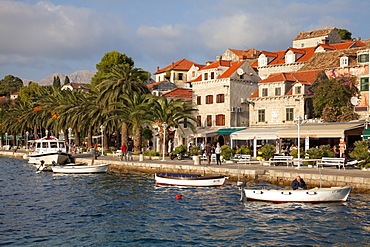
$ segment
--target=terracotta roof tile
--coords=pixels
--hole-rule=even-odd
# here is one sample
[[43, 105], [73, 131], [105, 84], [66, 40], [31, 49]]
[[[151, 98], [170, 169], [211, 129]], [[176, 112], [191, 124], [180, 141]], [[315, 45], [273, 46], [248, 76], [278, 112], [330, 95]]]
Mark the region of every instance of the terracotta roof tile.
[[152, 86], [158, 85], [164, 82], [165, 81], [158, 81], [160, 82], [150, 83], [152, 84], [147, 84], [147, 87], [150, 89], [154, 87]]
[[164, 97], [168, 97], [185, 98], [192, 98], [192, 91], [191, 89], [181, 88], [176, 88], [169, 91], [161, 95]]
[[258, 89], [249, 97], [252, 98], [257, 98], [259, 95], [259, 90]]
[[315, 82], [317, 74], [321, 72], [323, 70], [319, 69], [316, 69], [318, 70], [310, 70], [293, 72], [289, 72], [275, 73], [270, 75], [265, 79], [258, 82], [259, 83], [281, 82], [291, 81], [292, 82], [298, 82], [302, 84], [309, 85], [313, 84]]
[[197, 65], [197, 64], [186, 59], [182, 59], [178, 61], [173, 63], [173, 64], [166, 66], [168, 67], [163, 68], [153, 74], [157, 74], [165, 72], [172, 69], [177, 70], [188, 71], [191, 67], [193, 64]]
[[232, 49], [228, 49], [238, 56], [240, 60], [253, 59], [258, 57], [260, 53], [260, 51], [255, 49], [240, 50]]
[[221, 75], [220, 76], [219, 78], [221, 79], [223, 78], [227, 78], [231, 76], [245, 61], [241, 61], [239, 62], [232, 62], [230, 67]]
[[231, 61], [229, 60], [218, 60], [216, 61], [211, 63], [211, 64], [205, 66], [200, 70], [205, 70], [210, 69], [217, 68], [221, 66], [225, 67], [229, 67], [231, 65]]

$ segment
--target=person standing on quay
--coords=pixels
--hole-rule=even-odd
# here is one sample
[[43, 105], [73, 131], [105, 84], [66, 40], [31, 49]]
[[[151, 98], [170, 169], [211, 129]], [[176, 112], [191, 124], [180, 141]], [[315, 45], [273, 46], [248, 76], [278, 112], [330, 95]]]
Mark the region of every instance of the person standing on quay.
[[221, 165], [221, 158], [220, 160], [221, 153], [222, 151], [219, 143], [217, 143], [215, 151], [216, 157], [216, 165]]
[[133, 148], [131, 143], [129, 143], [127, 147], [127, 152], [128, 160], [133, 160], [132, 154]]
[[127, 148], [125, 144], [122, 144], [121, 149], [121, 153], [122, 151], [120, 159], [122, 161], [124, 157], [125, 162], [127, 160], [126, 151], [127, 153]]
[[211, 143], [207, 143], [207, 144], [205, 148], [205, 153], [207, 157], [208, 165], [209, 166], [210, 166], [211, 160], [211, 156], [213, 152], [213, 150], [210, 144]]

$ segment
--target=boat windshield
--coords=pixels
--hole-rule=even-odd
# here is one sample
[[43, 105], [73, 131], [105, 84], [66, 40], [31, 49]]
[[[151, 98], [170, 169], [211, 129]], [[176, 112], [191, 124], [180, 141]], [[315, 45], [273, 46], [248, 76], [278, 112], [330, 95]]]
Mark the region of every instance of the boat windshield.
[[51, 142], [50, 144], [50, 148], [58, 148], [58, 143], [56, 142]]
[[64, 142], [59, 142], [59, 148], [63, 148], [64, 150], [65, 146]]
[[42, 148], [48, 148], [48, 142], [42, 142]]

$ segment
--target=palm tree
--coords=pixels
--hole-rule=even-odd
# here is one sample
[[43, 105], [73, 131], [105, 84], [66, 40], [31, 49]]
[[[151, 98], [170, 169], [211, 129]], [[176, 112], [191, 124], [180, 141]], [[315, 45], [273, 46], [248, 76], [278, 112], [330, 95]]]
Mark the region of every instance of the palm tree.
[[[188, 126], [194, 133], [196, 129], [197, 118], [192, 113], [196, 111], [192, 104], [184, 102], [182, 99], [169, 99], [161, 97], [157, 97], [157, 100], [152, 100], [152, 108], [151, 112], [152, 116], [152, 124], [159, 128], [160, 132], [164, 133], [164, 130], [163, 124], [166, 123], [166, 130], [172, 127], [179, 128], [184, 133], [184, 124]], [[163, 135], [160, 135], [160, 141], [163, 145]], [[168, 131], [165, 132], [168, 136]]]
[[[107, 76], [104, 81], [97, 86], [97, 89], [99, 93], [97, 101], [102, 103], [103, 105], [108, 111], [114, 109], [114, 105], [112, 105], [113, 102], [117, 102], [120, 100], [120, 96], [132, 92], [137, 92], [143, 94], [151, 93], [147, 86], [143, 82], [149, 78], [149, 73], [141, 69], [135, 68], [132, 65], [126, 64], [114, 67], [111, 72]], [[121, 142], [127, 145], [128, 139], [128, 123], [122, 120], [116, 119], [121, 127]]]
[[123, 119], [124, 122], [129, 124], [131, 127], [134, 139], [134, 153], [140, 153], [142, 146], [142, 128], [144, 123], [148, 123], [153, 121], [152, 116], [152, 112], [150, 107], [152, 102], [151, 101], [154, 95], [148, 94], [142, 94], [138, 92], [133, 91], [132, 93], [123, 95], [119, 98], [123, 101], [121, 102], [112, 103], [116, 109], [112, 110], [112, 118], [116, 118]]

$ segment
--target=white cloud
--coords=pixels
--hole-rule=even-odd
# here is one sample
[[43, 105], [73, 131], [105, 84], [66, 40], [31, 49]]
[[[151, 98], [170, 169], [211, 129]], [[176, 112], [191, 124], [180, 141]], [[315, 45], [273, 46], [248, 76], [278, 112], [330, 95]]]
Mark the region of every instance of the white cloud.
[[108, 20], [99, 15], [94, 11], [90, 9], [71, 6], [54, 5], [47, 2], [40, 2], [36, 5], [32, 5], [25, 3], [9, 1], [1, 1], [2, 8], [0, 8], [0, 33], [2, 33], [2, 40], [0, 44], [0, 52], [3, 54], [18, 54], [24, 56], [37, 56], [57, 58], [63, 59], [84, 57], [95, 49], [99, 50], [99, 47], [105, 42], [107, 37], [112, 38], [109, 40], [115, 40], [128, 30], [121, 24], [111, 25], [114, 21], [114, 17]]

